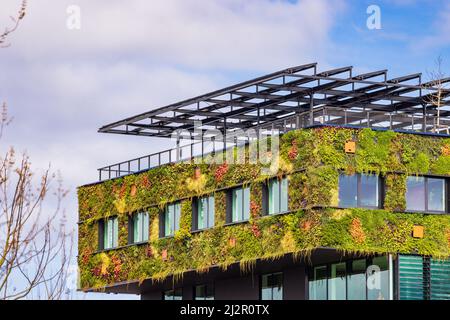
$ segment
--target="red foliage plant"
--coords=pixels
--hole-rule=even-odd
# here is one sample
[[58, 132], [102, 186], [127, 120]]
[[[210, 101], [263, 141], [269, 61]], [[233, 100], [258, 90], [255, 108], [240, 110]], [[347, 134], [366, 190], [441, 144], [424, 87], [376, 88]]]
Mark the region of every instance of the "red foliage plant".
[[447, 239], [449, 248], [450, 248], [450, 228], [448, 228], [446, 232]]
[[92, 270], [92, 274], [93, 274], [98, 277], [101, 276], [101, 268], [99, 267], [94, 267]]
[[122, 198], [125, 196], [127, 188], [127, 185], [124, 183], [123, 183], [120, 189], [119, 193], [119, 197]]
[[223, 181], [222, 180], [224, 176], [228, 171], [229, 168], [227, 163], [224, 163], [217, 168], [215, 172], [215, 178], [217, 182]]
[[288, 156], [290, 160], [293, 160], [297, 158], [298, 154], [298, 147], [297, 142], [298, 141], [294, 140], [292, 141], [292, 145], [288, 152]]
[[145, 188], [149, 188], [151, 185], [149, 179], [147, 175], [144, 175], [141, 180], [141, 186]]
[[366, 236], [362, 227], [362, 224], [359, 218], [354, 218], [351, 223], [350, 225], [350, 229], [349, 231], [353, 239], [358, 243], [362, 243], [365, 241], [366, 237]]
[[306, 221], [301, 222], [301, 229], [305, 231], [309, 231], [310, 230], [312, 226], [312, 222], [308, 220], [304, 220]]
[[255, 218], [258, 216], [260, 209], [260, 205], [256, 202], [252, 200], [250, 203], [250, 212], [252, 217]]
[[257, 224], [252, 224], [252, 227], [251, 225], [253, 235], [258, 238], [261, 236], [261, 232]]
[[84, 251], [81, 256], [81, 257], [83, 264], [87, 264], [88, 263], [90, 258], [92, 254], [91, 250], [89, 249], [85, 251]]
[[130, 195], [133, 197], [136, 195], [137, 191], [137, 187], [134, 183], [131, 187]]
[[114, 265], [114, 271], [113, 269], [114, 274], [114, 278], [117, 279], [120, 277], [120, 273], [122, 268], [122, 263], [119, 257], [114, 256], [111, 258]]

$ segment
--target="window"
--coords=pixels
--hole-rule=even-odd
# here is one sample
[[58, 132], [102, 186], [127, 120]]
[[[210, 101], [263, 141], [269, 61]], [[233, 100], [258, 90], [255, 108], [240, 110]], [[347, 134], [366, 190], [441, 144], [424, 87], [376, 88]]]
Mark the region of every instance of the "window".
[[194, 295], [194, 299], [197, 300], [214, 300], [214, 296], [213, 287], [210, 285], [199, 285], [195, 287]]
[[162, 236], [172, 236], [176, 233], [175, 232], [179, 230], [180, 217], [181, 213], [180, 203], [178, 202], [171, 204], [167, 205], [163, 214], [162, 218], [163, 226], [162, 231]]
[[195, 208], [194, 209], [194, 229], [199, 230], [214, 227], [214, 197], [213, 195], [202, 197], [197, 199]]
[[182, 300], [182, 288], [177, 288], [179, 289], [169, 290], [164, 292], [163, 295], [163, 299], [166, 300]]
[[347, 276], [348, 300], [366, 300], [366, 275], [367, 263], [365, 259], [361, 259], [359, 260], [355, 260], [350, 262], [350, 269]]
[[267, 187], [267, 194], [268, 198], [267, 209], [267, 213], [270, 215], [289, 211], [288, 210], [288, 180], [286, 177], [280, 180], [277, 178], [269, 180]]
[[345, 261], [340, 263], [336, 263], [331, 265], [331, 272], [330, 276], [328, 280], [328, 300], [346, 300], [346, 265]]
[[104, 219], [103, 226], [103, 248], [100, 249], [109, 249], [114, 248], [118, 246], [118, 219], [117, 217], [113, 217], [105, 220]]
[[351, 260], [344, 262], [335, 263], [313, 267], [310, 271], [309, 280], [309, 300], [385, 300], [391, 299], [390, 288], [390, 281], [389, 260], [387, 256], [380, 256], [371, 258]]
[[446, 208], [445, 203], [446, 194], [445, 189], [445, 179], [416, 176], [410, 176], [407, 178], [406, 207], [407, 211], [415, 211], [438, 212], [445, 212]]
[[319, 266], [313, 268], [313, 272], [309, 281], [309, 296], [310, 300], [327, 300], [327, 266]]
[[250, 188], [249, 187], [245, 188], [237, 188], [232, 190], [232, 209], [231, 222], [235, 222], [244, 221], [249, 219], [250, 211]]
[[382, 256], [373, 258], [371, 265], [368, 270], [368, 283], [374, 284], [368, 288], [367, 292], [368, 300], [390, 300], [389, 283], [389, 264], [387, 256]]
[[263, 275], [261, 280], [261, 300], [283, 300], [283, 273], [275, 273], [273, 274]]
[[133, 236], [132, 237], [129, 242], [132, 243], [138, 243], [148, 241], [149, 237], [149, 216], [147, 212], [139, 212], [135, 214], [134, 214], [130, 222], [131, 222], [129, 230], [129, 235]]
[[360, 174], [350, 175], [340, 174], [339, 179], [339, 207], [353, 207], [374, 208], [378, 208], [380, 204], [379, 198], [380, 198], [380, 180], [377, 175], [369, 174]]

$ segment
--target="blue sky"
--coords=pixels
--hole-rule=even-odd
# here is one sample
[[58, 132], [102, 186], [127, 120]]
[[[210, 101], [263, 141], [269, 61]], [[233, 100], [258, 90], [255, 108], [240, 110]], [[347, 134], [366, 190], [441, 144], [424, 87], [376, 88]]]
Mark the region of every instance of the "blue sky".
[[[29, 154], [36, 169], [45, 168], [50, 162], [53, 169], [61, 172], [70, 195], [65, 205], [69, 220], [75, 225], [77, 218], [76, 187], [97, 180], [96, 168], [169, 148], [168, 142], [145, 138], [108, 135], [95, 132], [101, 125], [241, 81], [291, 66], [318, 61], [320, 70], [352, 65], [356, 73], [389, 68], [391, 77], [407, 74], [432, 70], [438, 54], [444, 59], [444, 72], [450, 75], [450, 2], [442, 0], [300, 0], [296, 1], [240, 0], [113, 0], [107, 1], [79, 0], [29, 1], [28, 13], [19, 29], [9, 39], [11, 47], [0, 50], [0, 102], [6, 101], [15, 119], [0, 145], [1, 152], [9, 144]], [[368, 30], [366, 8], [373, 3], [381, 8], [381, 30]], [[17, 11], [20, 0], [2, 0], [0, 7], [0, 27], [8, 25], [8, 16]], [[81, 10], [81, 30], [71, 30], [66, 27], [68, 5], [77, 5]]]
[[[343, 14], [338, 16], [336, 24], [330, 33], [338, 46], [338, 55], [329, 59], [336, 64], [350, 64], [356, 67], [379, 68], [387, 68], [394, 73], [425, 72], [430, 69], [434, 68], [434, 60], [441, 54], [448, 67], [449, 51], [449, 13], [450, 7], [448, 1], [433, 0], [361, 1], [354, 0], [348, 2], [347, 10]], [[363, 14], [370, 4], [377, 4], [381, 8], [382, 30], [370, 30], [366, 28], [366, 21]]]

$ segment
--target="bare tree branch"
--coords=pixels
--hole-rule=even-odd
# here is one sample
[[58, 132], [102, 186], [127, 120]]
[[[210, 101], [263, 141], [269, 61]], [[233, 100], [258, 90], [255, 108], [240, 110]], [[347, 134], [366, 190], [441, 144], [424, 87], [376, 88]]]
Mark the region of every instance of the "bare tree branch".
[[27, 0], [22, 0], [22, 2], [16, 16], [10, 16], [10, 18], [12, 22], [12, 26], [10, 27], [6, 27], [2, 33], [0, 33], [0, 48], [4, 48], [10, 46], [10, 44], [6, 43], [7, 37], [12, 33], [17, 30], [22, 19], [25, 17], [27, 4]]
[[[448, 126], [442, 126], [440, 121], [441, 115], [441, 110], [444, 105], [445, 107], [445, 97], [448, 96], [448, 92], [449, 90], [446, 84], [445, 78], [445, 74], [442, 69], [443, 61], [442, 57], [440, 55], [436, 60], [436, 69], [428, 72], [428, 76], [432, 87], [436, 89], [429, 95], [425, 102], [430, 106], [436, 108], [437, 113], [436, 118], [434, 125], [433, 131], [437, 132], [444, 128], [449, 134], [449, 130]], [[424, 89], [429, 89], [428, 87]]]
[[[42, 208], [46, 203], [51, 185], [55, 178], [48, 169], [39, 177], [40, 182], [36, 188], [34, 185], [35, 179], [28, 156], [24, 155], [17, 161], [14, 149], [10, 148], [4, 155], [0, 155], [0, 299], [19, 299], [33, 297], [37, 291], [37, 298], [56, 299], [61, 299], [65, 291], [68, 268], [72, 254], [73, 238], [73, 232], [66, 233], [65, 216], [60, 219], [60, 223], [56, 226], [61, 213], [60, 205], [67, 192], [61, 186], [60, 180], [55, 194], [56, 207], [52, 214]], [[0, 33], [0, 48], [8, 47], [7, 39], [10, 34], [16, 31], [25, 15], [27, 4], [27, 0], [23, 0], [16, 16], [11, 16], [12, 25]], [[0, 122], [0, 138], [12, 119], [8, 117], [7, 106], [5, 102], [1, 105]], [[41, 295], [41, 288], [45, 294]]]
[[[53, 299], [61, 299], [65, 293], [67, 274], [72, 253], [73, 239], [73, 232], [66, 232], [66, 221], [65, 216], [61, 209], [61, 202], [67, 196], [67, 191], [62, 188], [62, 183], [48, 168], [41, 176], [37, 177], [32, 173], [30, 159], [24, 154], [17, 160], [15, 150], [11, 147], [4, 155], [0, 155], [0, 299], [19, 299], [33, 297], [38, 293], [38, 298]], [[55, 180], [58, 184], [54, 195], [56, 203], [52, 212], [46, 209], [49, 193]], [[1, 130], [10, 122], [5, 105], [4, 104], [0, 125]], [[36, 178], [40, 182], [35, 186]]]

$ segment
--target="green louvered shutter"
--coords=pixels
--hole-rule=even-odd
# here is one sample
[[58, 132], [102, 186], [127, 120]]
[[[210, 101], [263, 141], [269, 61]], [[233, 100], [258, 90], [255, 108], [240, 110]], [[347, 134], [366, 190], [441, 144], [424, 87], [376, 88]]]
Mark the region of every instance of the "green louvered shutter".
[[399, 255], [399, 278], [400, 300], [424, 300], [424, 292], [423, 261], [423, 257], [419, 256], [415, 256]]
[[450, 260], [439, 261], [437, 260], [431, 259], [430, 263], [431, 287], [431, 292], [430, 296], [431, 300], [450, 300]]

